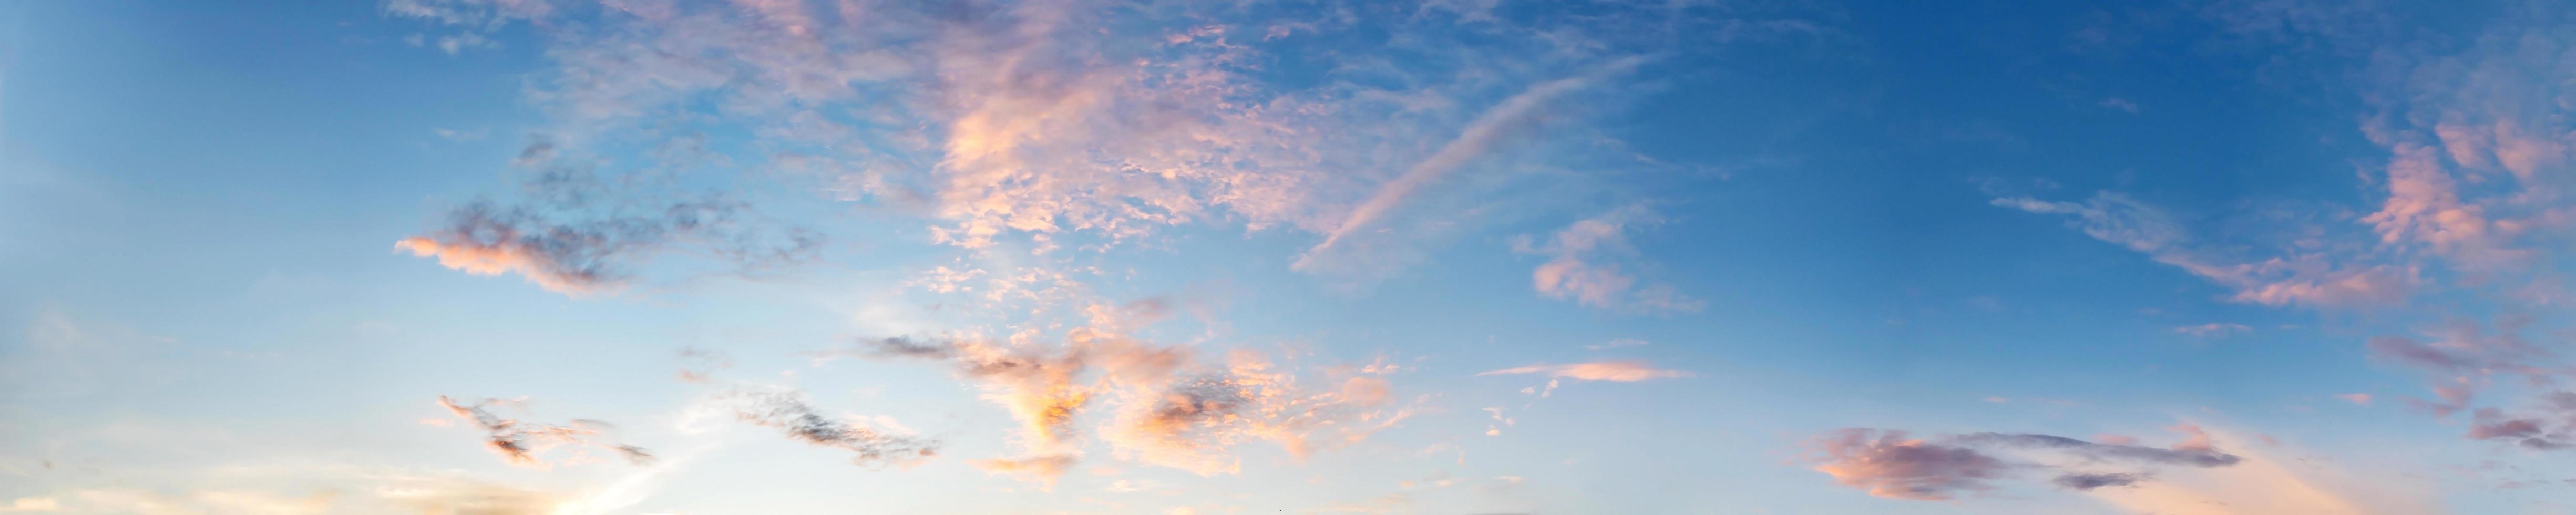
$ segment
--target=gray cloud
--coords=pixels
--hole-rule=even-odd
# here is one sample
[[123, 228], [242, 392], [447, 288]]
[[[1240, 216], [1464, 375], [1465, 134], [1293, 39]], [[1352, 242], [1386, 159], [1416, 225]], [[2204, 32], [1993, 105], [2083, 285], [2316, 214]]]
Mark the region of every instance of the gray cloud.
[[2132, 473], [2071, 473], [2058, 476], [2051, 482], [2063, 488], [2081, 491], [2089, 491], [2097, 488], [2130, 486], [2146, 479], [2145, 475]]
[[2186, 448], [2168, 449], [2122, 444], [2099, 443], [2053, 435], [2033, 434], [1979, 433], [1955, 437], [1951, 440], [1964, 444], [2052, 449], [2101, 461], [2122, 461], [2202, 467], [2220, 467], [2238, 464], [2240, 457], [2206, 448]]
[[1916, 500], [1945, 500], [1961, 494], [1992, 489], [1990, 482], [2006, 474], [2013, 466], [1994, 456], [1970, 448], [1907, 438], [1904, 432], [1849, 428], [1826, 433], [1812, 441], [1811, 446], [1821, 454], [1816, 470], [1827, 473], [1846, 486], [1866, 489], [1872, 496]]
[[498, 404], [517, 404], [512, 401], [489, 399], [469, 405], [459, 404], [447, 396], [439, 396], [438, 404], [486, 433], [485, 446], [511, 464], [544, 468], [550, 464], [536, 455], [549, 447], [566, 445], [596, 447], [612, 450], [636, 465], [653, 462], [653, 456], [642, 447], [607, 441], [605, 433], [614, 429], [611, 425], [597, 421], [577, 419], [563, 425], [526, 422], [499, 417], [485, 407]]
[[436, 257], [441, 265], [476, 275], [517, 274], [547, 290], [576, 295], [604, 293], [625, 285], [629, 269], [658, 254], [680, 250], [747, 270], [798, 262], [811, 256], [820, 247], [819, 235], [798, 229], [775, 234], [754, 224], [745, 204], [715, 198], [673, 203], [637, 213], [563, 220], [528, 207], [502, 207], [478, 200], [452, 211], [447, 222], [424, 235], [399, 240], [397, 247], [423, 257]]
[[[1994, 489], [1993, 482], [2021, 469], [2046, 469], [2052, 465], [2011, 461], [1993, 454], [2001, 450], [2037, 450], [2080, 459], [2086, 463], [2146, 466], [2164, 465], [2209, 468], [2237, 465], [2243, 458], [2217, 450], [2198, 427], [2186, 424], [2175, 427], [2191, 438], [2170, 448], [2099, 442], [2042, 434], [1980, 433], [1923, 439], [1906, 437], [1905, 432], [1850, 428], [1828, 432], [1809, 441], [1816, 469], [1831, 476], [1844, 485], [1864, 489], [1874, 496], [1914, 500], [1946, 500], [1960, 495]], [[2132, 485], [2149, 479], [2144, 472], [2068, 472], [2051, 479], [2056, 486], [2077, 490]]]
[[740, 421], [759, 426], [781, 429], [792, 439], [819, 446], [853, 451], [852, 462], [863, 466], [912, 463], [934, 456], [940, 446], [939, 441], [894, 434], [882, 430], [824, 417], [809, 404], [802, 392], [790, 390], [737, 390], [725, 396], [724, 402]]

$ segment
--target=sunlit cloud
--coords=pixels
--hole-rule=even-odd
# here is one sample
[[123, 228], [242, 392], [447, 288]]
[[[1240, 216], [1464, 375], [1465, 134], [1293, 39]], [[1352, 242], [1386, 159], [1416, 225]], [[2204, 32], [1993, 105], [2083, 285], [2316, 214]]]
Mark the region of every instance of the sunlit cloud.
[[1641, 360], [1618, 360], [1555, 365], [1541, 364], [1483, 372], [1479, 376], [1531, 374], [1584, 381], [1637, 382], [1657, 379], [1691, 377], [1691, 373], [1681, 371], [1658, 369]]
[[692, 245], [701, 253], [748, 267], [804, 260], [817, 243], [810, 234], [790, 234], [785, 241], [766, 241], [744, 230], [740, 205], [719, 201], [677, 203], [660, 209], [658, 213], [620, 216], [569, 223], [552, 222], [526, 209], [507, 209], [484, 203], [470, 204], [451, 213], [449, 223], [427, 235], [398, 240], [396, 247], [422, 257], [435, 257], [441, 265], [475, 275], [494, 276], [514, 273], [550, 291], [576, 296], [611, 293], [626, 284], [626, 269], [675, 246]]
[[1584, 306], [1649, 313], [1691, 312], [1703, 309], [1705, 301], [1680, 294], [1671, 284], [1643, 283], [1629, 271], [1623, 270], [1618, 261], [1634, 261], [1635, 250], [1627, 240], [1627, 232], [1638, 226], [1653, 225], [1660, 221], [1642, 205], [1631, 205], [1577, 222], [1557, 232], [1544, 242], [1535, 242], [1525, 236], [1512, 239], [1513, 252], [1542, 255], [1552, 258], [1532, 271], [1532, 284], [1536, 291], [1549, 298], [1570, 299]]

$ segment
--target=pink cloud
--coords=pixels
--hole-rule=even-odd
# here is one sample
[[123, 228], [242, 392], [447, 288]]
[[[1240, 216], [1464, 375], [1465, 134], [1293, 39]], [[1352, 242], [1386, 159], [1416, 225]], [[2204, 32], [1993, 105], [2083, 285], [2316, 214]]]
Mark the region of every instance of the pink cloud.
[[1642, 360], [1620, 360], [1556, 365], [1542, 364], [1483, 372], [1478, 376], [1529, 374], [1536, 374], [1559, 378], [1589, 381], [1633, 382], [1670, 378], [1691, 377], [1691, 373], [1679, 371], [1657, 369]]

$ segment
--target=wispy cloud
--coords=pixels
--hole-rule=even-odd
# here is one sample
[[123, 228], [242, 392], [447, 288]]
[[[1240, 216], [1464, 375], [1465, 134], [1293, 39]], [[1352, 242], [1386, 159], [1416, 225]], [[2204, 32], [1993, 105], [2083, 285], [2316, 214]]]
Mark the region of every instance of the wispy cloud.
[[557, 446], [593, 447], [611, 450], [637, 465], [653, 462], [653, 456], [643, 448], [607, 440], [606, 433], [614, 428], [599, 421], [576, 420], [564, 425], [534, 423], [498, 417], [486, 407], [496, 405], [519, 406], [520, 402], [489, 399], [469, 405], [457, 403], [445, 395], [437, 399], [438, 404], [459, 418], [486, 432], [485, 446], [510, 464], [540, 468], [550, 467], [551, 463], [539, 457], [539, 453]]
[[2325, 307], [2357, 307], [2390, 305], [2403, 301], [2421, 282], [2415, 268], [2383, 264], [2348, 263], [2338, 267], [2334, 258], [2322, 253], [2295, 253], [2258, 260], [2231, 258], [2205, 242], [2196, 241], [2180, 221], [2164, 209], [2112, 192], [2100, 192], [2084, 203], [2044, 200], [2010, 195], [1993, 199], [1990, 204], [2033, 213], [2072, 216], [2069, 225], [2096, 239], [2117, 244], [2236, 291], [2228, 298], [2235, 301], [2267, 305], [2303, 305]]
[[1545, 297], [1571, 299], [1582, 305], [1601, 308], [1648, 313], [1690, 312], [1703, 309], [1705, 301], [1684, 295], [1668, 284], [1644, 283], [1621, 267], [1619, 261], [1633, 261], [1636, 250], [1628, 243], [1626, 235], [1634, 226], [1652, 225], [1661, 221], [1641, 205], [1630, 205], [1578, 222], [1553, 234], [1545, 243], [1534, 242], [1525, 236], [1512, 239], [1513, 252], [1550, 256], [1550, 260], [1537, 267], [1531, 274], [1533, 287]]
[[887, 428], [871, 427], [864, 421], [836, 419], [824, 416], [809, 404], [803, 392], [790, 389], [766, 388], [742, 388], [722, 393], [711, 401], [729, 411], [741, 422], [781, 430], [792, 439], [816, 446], [845, 450], [853, 453], [852, 463], [864, 466], [908, 465], [935, 456], [940, 445], [938, 441], [895, 433]]
[[2251, 332], [2253, 328], [2241, 324], [2212, 322], [2205, 324], [2175, 327], [2172, 332], [2200, 338], [2221, 338], [2244, 333]]
[[1559, 98], [1597, 82], [1630, 71], [1643, 62], [1642, 57], [1627, 57], [1611, 61], [1581, 75], [1541, 83], [1507, 99], [1482, 113], [1457, 136], [1428, 157], [1406, 169], [1404, 173], [1385, 184], [1345, 216], [1337, 226], [1324, 234], [1324, 240], [1306, 251], [1291, 267], [1303, 270], [1345, 237], [1373, 223], [1420, 189], [1438, 180], [1450, 172], [1486, 155], [1491, 147], [1504, 142], [1534, 125], [1542, 111]]
[[1649, 345], [1648, 341], [1637, 339], [1621, 338], [1623, 339], [1615, 339], [1601, 344], [1589, 345], [1585, 347], [1588, 350], [1598, 351], [1621, 348], [1642, 346]]

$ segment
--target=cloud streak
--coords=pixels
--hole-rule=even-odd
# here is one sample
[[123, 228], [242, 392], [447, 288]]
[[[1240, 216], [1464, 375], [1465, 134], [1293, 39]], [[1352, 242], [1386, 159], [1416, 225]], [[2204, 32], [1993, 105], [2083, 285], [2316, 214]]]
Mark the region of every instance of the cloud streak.
[[1691, 377], [1689, 372], [1659, 369], [1642, 360], [1615, 360], [1606, 361], [1555, 365], [1541, 364], [1482, 372], [1476, 375], [1483, 376], [1536, 374], [1550, 377], [1586, 381], [1635, 382], [1659, 379]]
[[[1827, 432], [1807, 442], [1816, 468], [1845, 486], [1862, 489], [1875, 496], [1906, 500], [1939, 501], [1994, 490], [1997, 482], [2026, 469], [2066, 468], [2072, 465], [2053, 465], [2009, 459], [2002, 452], [2036, 452], [2062, 459], [2070, 458], [2084, 467], [2115, 465], [2215, 468], [2235, 466], [2244, 460], [2239, 456], [2217, 450], [2199, 427], [2186, 424], [2175, 428], [2191, 437], [2167, 449], [2123, 443], [2096, 442], [2044, 434], [1977, 433], [1924, 439], [1908, 437], [1903, 431], [1849, 428]], [[2064, 489], [2088, 491], [2100, 488], [2133, 486], [2151, 479], [2145, 472], [2104, 472], [2077, 470], [2059, 474], [2049, 482]]]
[[1405, 172], [1383, 185], [1342, 219], [1338, 225], [1324, 233], [1324, 240], [1306, 251], [1291, 267], [1300, 270], [1309, 269], [1316, 257], [1330, 250], [1345, 237], [1377, 221], [1418, 190], [1487, 154], [1492, 147], [1505, 142], [1536, 124], [1550, 104], [1567, 95], [1634, 69], [1644, 61], [1642, 57], [1624, 57], [1601, 65], [1581, 75], [1541, 83], [1509, 98], [1482, 113], [1435, 153], [1407, 168]]

